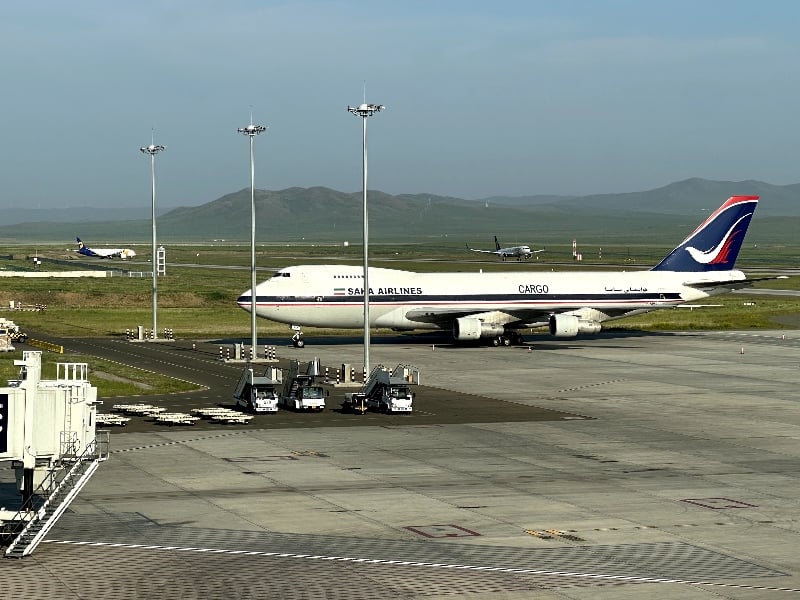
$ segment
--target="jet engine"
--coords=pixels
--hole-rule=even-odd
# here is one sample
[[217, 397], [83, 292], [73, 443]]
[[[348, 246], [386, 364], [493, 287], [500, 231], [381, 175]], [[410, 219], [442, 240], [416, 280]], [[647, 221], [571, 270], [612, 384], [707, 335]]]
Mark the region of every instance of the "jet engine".
[[601, 329], [601, 325], [599, 322], [581, 319], [575, 315], [559, 314], [555, 314], [549, 316], [549, 328], [550, 334], [556, 337], [574, 337], [580, 333], [598, 333]]
[[453, 324], [453, 336], [456, 341], [464, 341], [477, 340], [483, 337], [495, 337], [503, 335], [505, 330], [503, 325], [487, 323], [475, 317], [462, 317], [456, 319]]

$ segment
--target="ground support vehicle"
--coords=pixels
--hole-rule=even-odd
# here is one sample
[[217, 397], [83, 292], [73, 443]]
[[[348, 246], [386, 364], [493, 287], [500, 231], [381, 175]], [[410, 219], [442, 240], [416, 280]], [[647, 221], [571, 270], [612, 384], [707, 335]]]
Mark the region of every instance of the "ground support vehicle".
[[265, 414], [278, 412], [278, 402], [279, 398], [278, 391], [282, 384], [280, 370], [269, 366], [263, 376], [256, 376], [253, 368], [248, 365], [243, 371], [233, 395], [237, 406], [253, 414]]
[[371, 410], [387, 413], [411, 413], [413, 406], [413, 395], [410, 386], [419, 384], [419, 369], [405, 365], [399, 365], [391, 372], [380, 364], [372, 372], [366, 383], [360, 391], [366, 398], [367, 407]]
[[29, 336], [24, 332], [20, 330], [19, 326], [12, 321], [6, 318], [0, 317], [0, 329], [5, 329], [9, 337], [11, 342], [25, 343], [27, 341]]
[[325, 391], [323, 387], [314, 383], [317, 376], [313, 372], [318, 361], [316, 360], [309, 362], [306, 373], [300, 373], [299, 361], [291, 361], [288, 371], [283, 381], [283, 387], [278, 400], [280, 406], [299, 411], [305, 410], [316, 411], [321, 411], [325, 409]]
[[15, 342], [24, 343], [28, 340], [28, 335], [20, 330], [19, 326], [12, 321], [8, 319], [0, 317], [0, 351], [15, 351], [13, 344]]
[[346, 395], [342, 404], [342, 411], [357, 414], [365, 414], [368, 409], [366, 394], [359, 392], [349, 392], [344, 394]]

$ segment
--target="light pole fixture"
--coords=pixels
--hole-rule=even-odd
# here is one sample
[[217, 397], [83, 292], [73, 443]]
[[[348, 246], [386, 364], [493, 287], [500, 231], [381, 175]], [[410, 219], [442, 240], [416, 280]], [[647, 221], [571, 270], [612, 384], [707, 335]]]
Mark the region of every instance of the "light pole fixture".
[[256, 288], [257, 284], [256, 277], [255, 238], [256, 225], [255, 204], [254, 145], [254, 137], [268, 129], [264, 126], [252, 124], [252, 113], [249, 126], [236, 129], [238, 132], [249, 137], [250, 157], [250, 178], [251, 200], [251, 346], [252, 358], [256, 358], [257, 350], [256, 297]]
[[368, 216], [367, 193], [367, 118], [384, 109], [383, 105], [365, 103], [354, 107], [348, 106], [347, 110], [351, 113], [362, 118], [363, 128], [362, 157], [363, 192], [363, 263], [364, 317], [364, 368], [365, 378], [369, 376], [370, 372], [369, 350], [370, 338], [369, 293], [368, 256]]
[[141, 152], [150, 156], [151, 160], [151, 177], [152, 225], [152, 253], [151, 257], [152, 275], [152, 309], [153, 313], [152, 318], [153, 321], [151, 339], [158, 339], [157, 326], [157, 281], [158, 273], [156, 261], [157, 261], [157, 254], [155, 192], [155, 158], [158, 153], [165, 150], [165, 146], [155, 144], [151, 137], [151, 144], [140, 148]]

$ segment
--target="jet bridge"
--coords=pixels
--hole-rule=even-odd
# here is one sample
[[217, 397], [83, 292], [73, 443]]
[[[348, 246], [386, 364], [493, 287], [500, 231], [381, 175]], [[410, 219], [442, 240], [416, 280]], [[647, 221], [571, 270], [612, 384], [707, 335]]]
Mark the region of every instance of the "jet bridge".
[[25, 351], [22, 359], [14, 362], [20, 368], [19, 379], [8, 381], [8, 386], [0, 389], [0, 461], [11, 461], [17, 475], [17, 482], [22, 495], [22, 508], [16, 513], [3, 510], [0, 514], [0, 531], [9, 545], [6, 551], [6, 557], [21, 557], [31, 553], [81, 489], [107, 455], [107, 436], [99, 441], [95, 433], [97, 392], [87, 379], [88, 367], [86, 363], [58, 363], [56, 380], [42, 380], [41, 351]]

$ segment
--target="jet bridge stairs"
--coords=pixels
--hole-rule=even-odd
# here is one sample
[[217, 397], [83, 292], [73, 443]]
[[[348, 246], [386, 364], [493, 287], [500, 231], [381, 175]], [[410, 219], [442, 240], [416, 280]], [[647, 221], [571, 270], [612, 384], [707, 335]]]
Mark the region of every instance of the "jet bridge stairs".
[[[300, 388], [309, 386], [314, 380], [315, 374], [303, 373], [300, 372], [299, 361], [292, 361], [289, 367], [287, 376], [283, 381], [283, 390], [282, 395], [286, 397], [297, 397]], [[312, 369], [306, 369], [309, 371]]]
[[322, 387], [314, 382], [320, 373], [320, 360], [316, 357], [306, 365], [306, 369], [304, 373], [300, 371], [300, 362], [295, 360], [291, 361], [285, 377], [282, 377], [283, 387], [279, 401], [280, 405], [297, 410], [324, 410], [325, 404]]
[[3, 541], [12, 540], [5, 551], [5, 558], [22, 558], [32, 553], [88, 482], [99, 466], [108, 456], [109, 431], [98, 432], [98, 438], [86, 448], [80, 456], [63, 455], [59, 467], [50, 471], [31, 497], [11, 520], [6, 522], [2, 532]]
[[367, 407], [389, 413], [398, 412], [412, 412], [412, 396], [409, 389], [410, 385], [419, 385], [420, 377], [420, 370], [410, 365], [399, 364], [391, 371], [381, 364], [375, 367], [367, 380], [362, 386], [359, 392], [350, 398], [363, 397]]

